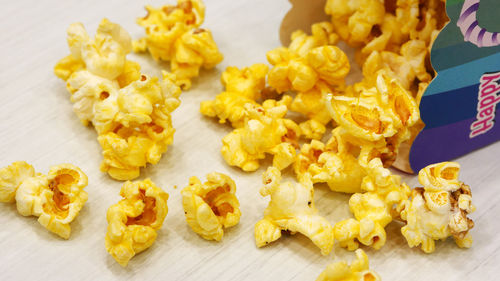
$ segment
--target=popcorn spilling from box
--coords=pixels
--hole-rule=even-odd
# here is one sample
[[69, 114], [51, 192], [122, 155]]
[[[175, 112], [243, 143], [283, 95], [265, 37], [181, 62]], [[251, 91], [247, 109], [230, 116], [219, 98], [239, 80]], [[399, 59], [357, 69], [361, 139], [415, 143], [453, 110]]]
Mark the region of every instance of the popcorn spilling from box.
[[172, 142], [175, 130], [172, 126], [171, 113], [180, 105], [179, 96], [181, 91], [175, 84], [176, 76], [163, 71], [163, 81], [140, 73], [140, 67], [137, 63], [127, 60], [126, 56], [131, 50], [131, 39], [127, 32], [118, 25], [103, 19], [99, 26], [94, 39], [90, 38], [81, 23], [73, 23], [68, 29], [68, 43], [71, 53], [56, 64], [54, 71], [56, 75], [67, 82], [67, 88], [70, 93], [74, 111], [84, 125], [92, 124], [98, 133], [98, 140], [103, 150], [103, 159], [100, 169], [116, 180], [130, 180], [139, 176], [141, 168], [149, 163], [156, 164]]
[[204, 20], [205, 14], [205, 6], [201, 0], [178, 0], [177, 6], [167, 5], [157, 8], [146, 6], [147, 14], [145, 17], [137, 19], [137, 23], [141, 26], [145, 28], [146, 35], [145, 37], [133, 42], [133, 48], [135, 52], [143, 52], [148, 51], [155, 60], [170, 61], [170, 69], [177, 77], [176, 84], [180, 86], [185, 90], [191, 88], [191, 79], [198, 76], [201, 68], [209, 69], [213, 68], [223, 60], [223, 56], [219, 51], [210, 31], [208, 29], [200, 27]]
[[86, 175], [76, 166], [69, 164], [63, 164], [52, 166], [46, 176], [36, 172], [33, 167], [24, 161], [19, 161], [0, 169], [0, 202], [15, 203], [19, 213], [24, 216], [34, 216], [38, 217], [38, 222], [50, 231], [65, 239], [69, 239], [71, 231], [70, 223], [77, 217], [88, 197], [87, 192], [83, 190], [87, 185], [88, 180]]
[[236, 186], [233, 180], [229, 176], [214, 172], [207, 175], [207, 180], [204, 184], [196, 177], [190, 178], [189, 185], [181, 191], [182, 197], [182, 202], [186, 219], [191, 229], [205, 239], [210, 240], [220, 241], [224, 234], [223, 228], [228, 228], [238, 224], [241, 214], [239, 207], [239, 202], [235, 194], [236, 190]]
[[149, 248], [153, 244], [157, 237], [157, 231], [161, 228], [168, 211], [167, 201], [169, 196], [162, 189], [157, 187], [151, 180], [147, 179], [142, 181], [125, 182], [121, 189], [120, 194], [124, 199], [113, 205], [108, 209], [106, 217], [108, 224], [105, 240], [106, 249], [115, 260], [123, 267], [127, 266], [129, 260], [137, 254]]
[[375, 281], [380, 281], [381, 279], [379, 275], [374, 271], [369, 269], [369, 263], [368, 258], [366, 254], [363, 250], [359, 249], [355, 251], [356, 255], [356, 260], [349, 265], [344, 261], [341, 261], [330, 264], [318, 277], [315, 281], [340, 281], [344, 280]]

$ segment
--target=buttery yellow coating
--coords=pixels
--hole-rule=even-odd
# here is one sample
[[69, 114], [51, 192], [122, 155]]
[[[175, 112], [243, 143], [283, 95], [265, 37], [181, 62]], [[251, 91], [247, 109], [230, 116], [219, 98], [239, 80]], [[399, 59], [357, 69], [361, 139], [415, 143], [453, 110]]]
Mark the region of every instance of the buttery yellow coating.
[[311, 181], [306, 178], [296, 185], [290, 182], [281, 183], [281, 173], [276, 167], [269, 167], [263, 176], [264, 187], [260, 190], [261, 195], [271, 197], [268, 207], [264, 210], [264, 218], [255, 224], [255, 237], [257, 247], [262, 247], [280, 238], [282, 231], [289, 231], [293, 234], [298, 232], [308, 237], [321, 251], [323, 255], [329, 254], [332, 249], [334, 240], [333, 229], [329, 222], [319, 214], [314, 204], [313, 197], [314, 190]]
[[241, 214], [239, 207], [239, 202], [235, 194], [236, 186], [233, 180], [225, 174], [214, 172], [207, 175], [207, 180], [204, 184], [196, 177], [190, 178], [189, 185], [181, 191], [184, 211], [187, 221], [192, 230], [205, 239], [219, 241], [222, 239], [224, 232], [223, 228], [231, 227], [238, 224]]
[[476, 210], [472, 202], [472, 198], [469, 186], [457, 180], [460, 167], [458, 163], [450, 162], [443, 162], [428, 166], [419, 172], [419, 181], [425, 187], [413, 189], [411, 194], [411, 198], [405, 201], [401, 213], [401, 218], [407, 223], [401, 230], [410, 247], [420, 246], [423, 251], [427, 253], [432, 253], [435, 249], [435, 240], [443, 240], [452, 235], [457, 245], [462, 248], [469, 248], [472, 244], [472, 238], [469, 231], [474, 225], [473, 221], [466, 216]]
[[[82, 24], [72, 24], [68, 30], [68, 44], [72, 54], [61, 60], [54, 68], [55, 74], [66, 80], [74, 111], [84, 125], [92, 124], [98, 133], [98, 140], [103, 150], [103, 159], [101, 170], [117, 180], [128, 180], [138, 177], [141, 169], [148, 163], [156, 164], [173, 140], [174, 129], [172, 128], [171, 113], [179, 104], [180, 89], [176, 84], [176, 76], [165, 71], [161, 82], [156, 78], [141, 74], [138, 63], [126, 60], [125, 56], [131, 51], [131, 39], [127, 32], [118, 25], [103, 19], [100, 24], [94, 39], [90, 39]], [[98, 54], [93, 55], [87, 50], [89, 45]]]
[[120, 194], [124, 199], [113, 205], [108, 209], [106, 217], [108, 222], [108, 226], [105, 241], [106, 249], [117, 262], [124, 267], [128, 264], [129, 260], [134, 256], [150, 247], [156, 239], [157, 235], [156, 231], [160, 229], [168, 212], [167, 202], [168, 194], [154, 184], [149, 178], [145, 180], [132, 182], [128, 181], [121, 188]]
[[15, 202], [16, 191], [21, 184], [25, 179], [30, 178], [35, 176], [35, 171], [33, 167], [29, 164], [23, 161], [15, 162], [8, 166], [0, 169], [0, 202], [9, 203]]
[[88, 198], [87, 192], [83, 190], [88, 184], [87, 176], [76, 166], [69, 164], [63, 164], [51, 167], [47, 175], [48, 187], [43, 189], [40, 194], [41, 211], [38, 222], [50, 231], [55, 233], [63, 238], [68, 239], [71, 232], [70, 224], [78, 215]]
[[177, 6], [167, 5], [157, 8], [146, 6], [147, 14], [144, 18], [138, 18], [137, 23], [145, 28], [146, 36], [138, 40], [133, 43], [134, 51], [139, 52], [149, 51], [153, 58], [157, 60], [170, 61], [171, 72], [177, 76], [176, 83], [184, 89], [189, 89], [191, 86], [191, 79], [198, 76], [201, 68], [209, 69], [214, 67], [223, 60], [223, 56], [219, 51], [209, 29], [201, 28], [200, 27], [204, 20], [205, 7], [201, 0], [178, 0]]
[[374, 271], [369, 269], [369, 263], [368, 258], [366, 254], [363, 250], [359, 249], [355, 251], [356, 255], [356, 260], [349, 265], [344, 261], [341, 261], [328, 265], [326, 269], [319, 275], [316, 281], [380, 281], [381, 279], [379, 275]]
[[200, 105], [200, 112], [209, 117], [218, 117], [220, 123], [225, 123], [227, 119], [234, 128], [242, 127], [247, 116], [244, 106], [247, 103], [256, 104], [256, 101], [263, 97], [262, 92], [265, 88], [266, 77], [268, 70], [268, 66], [261, 64], [254, 64], [254, 65], [240, 69], [233, 67], [226, 68], [221, 77], [221, 83], [225, 86], [226, 90], [215, 97], [215, 100], [203, 101]]
[[19, 213], [24, 216], [38, 216], [38, 222], [50, 231], [65, 239], [69, 239], [71, 231], [70, 224], [78, 215], [88, 197], [87, 192], [83, 190], [87, 185], [88, 180], [86, 175], [76, 166], [69, 164], [62, 164], [51, 167], [48, 175], [43, 175], [35, 172], [33, 167], [25, 162], [15, 162], [9, 166], [0, 170], [0, 189], [2, 196], [7, 195], [1, 202], [8, 202], [15, 203]]
[[259, 160], [265, 158], [266, 154], [273, 154], [273, 166], [283, 169], [287, 167], [293, 163], [295, 157], [298, 138], [300, 135], [300, 128], [296, 123], [289, 119], [284, 118], [287, 111], [286, 103], [290, 98], [286, 96], [279, 102], [272, 100], [265, 101], [263, 106], [255, 105], [247, 103], [244, 108], [248, 116], [243, 127], [236, 129], [227, 135], [222, 140], [223, 146], [221, 150], [224, 159], [229, 165], [239, 167], [245, 171], [255, 171], [259, 166]]

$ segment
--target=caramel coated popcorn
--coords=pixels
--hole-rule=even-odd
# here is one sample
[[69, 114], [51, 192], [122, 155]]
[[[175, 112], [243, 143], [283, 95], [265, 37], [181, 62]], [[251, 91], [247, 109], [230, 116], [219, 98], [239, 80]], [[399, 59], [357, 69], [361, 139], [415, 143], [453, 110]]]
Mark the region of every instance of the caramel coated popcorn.
[[146, 180], [133, 182], [127, 181], [122, 187], [120, 194], [124, 199], [110, 207], [107, 212], [106, 218], [108, 222], [108, 226], [105, 241], [106, 251], [124, 268], [132, 257], [150, 247], [156, 239], [157, 235], [156, 231], [160, 229], [168, 212], [167, 201], [169, 195], [151, 181], [147, 179]]
[[200, 27], [204, 20], [205, 12], [205, 6], [201, 0], [178, 0], [177, 6], [167, 5], [157, 8], [146, 6], [147, 14], [144, 18], [137, 19], [137, 23], [141, 26], [145, 28], [146, 36], [133, 43], [134, 51], [139, 52], [149, 51], [149, 52], [155, 60], [170, 61], [171, 72], [177, 76], [176, 83], [187, 91], [191, 86], [191, 79], [198, 76], [201, 68], [210, 69], [214, 67], [223, 60], [223, 56], [219, 51], [210, 31], [210, 30]]
[[363, 250], [359, 249], [356, 252], [356, 260], [349, 265], [344, 261], [340, 261], [329, 265], [318, 277], [315, 281], [342, 281], [346, 280], [359, 281], [380, 281], [381, 279], [379, 275], [374, 271], [369, 269], [369, 263], [368, 258], [366, 254]]
[[83, 190], [87, 185], [88, 180], [86, 175], [76, 166], [69, 164], [64, 164], [52, 166], [48, 174], [44, 175], [35, 172], [34, 168], [25, 162], [15, 162], [7, 167], [0, 169], [0, 188], [1, 202], [6, 202], [15, 203], [19, 213], [24, 216], [34, 216], [38, 217], [38, 222], [50, 231], [65, 239], [69, 239], [71, 231], [70, 223], [77, 217], [88, 197], [87, 192]]
[[428, 166], [419, 172], [419, 182], [425, 187], [413, 189], [409, 200], [407, 200], [401, 213], [401, 218], [407, 223], [401, 230], [410, 247], [420, 246], [423, 251], [427, 253], [432, 253], [435, 249], [435, 240], [443, 240], [450, 236], [453, 237], [457, 245], [462, 248], [469, 248], [472, 244], [472, 238], [469, 231], [474, 225], [473, 221], [467, 216], [474, 211], [475, 207], [472, 203], [472, 194], [469, 186], [458, 180], [458, 175], [460, 167], [458, 163], [450, 162], [444, 162]]
[[207, 175], [207, 182], [203, 183], [196, 177], [190, 178], [189, 185], [182, 190], [183, 204], [186, 219], [192, 230], [205, 239], [219, 241], [222, 239], [224, 233], [223, 228], [231, 227], [238, 224], [241, 214], [239, 207], [239, 202], [235, 194], [236, 186], [233, 180], [224, 174], [214, 172]]
[[141, 167], [149, 163], [156, 164], [173, 140], [174, 130], [172, 126], [171, 114], [179, 105], [180, 88], [176, 84], [176, 76], [163, 71], [163, 80], [142, 74], [137, 63], [126, 60], [126, 56], [131, 50], [131, 39], [127, 32], [118, 25], [103, 19], [100, 24], [93, 40], [89, 37], [82, 24], [78, 23], [72, 24], [68, 29], [68, 45], [72, 53], [58, 62], [54, 69], [55, 74], [67, 82], [67, 88], [70, 93], [74, 111], [84, 125], [92, 124], [98, 133], [98, 140], [103, 150], [103, 159], [101, 170], [108, 173], [113, 179], [124, 180], [134, 179], [139, 176]]
[[300, 183], [296, 184], [289, 182], [281, 183], [281, 173], [276, 167], [269, 167], [263, 176], [264, 187], [260, 190], [261, 195], [271, 197], [268, 207], [264, 210], [264, 218], [255, 224], [255, 237], [257, 247], [262, 247], [280, 238], [281, 236], [281, 231], [289, 231], [293, 234], [298, 232], [308, 237], [321, 251], [323, 255], [329, 254], [332, 249], [334, 241], [333, 228], [327, 220], [318, 214], [314, 204], [313, 197], [314, 190], [311, 181], [305, 178]]

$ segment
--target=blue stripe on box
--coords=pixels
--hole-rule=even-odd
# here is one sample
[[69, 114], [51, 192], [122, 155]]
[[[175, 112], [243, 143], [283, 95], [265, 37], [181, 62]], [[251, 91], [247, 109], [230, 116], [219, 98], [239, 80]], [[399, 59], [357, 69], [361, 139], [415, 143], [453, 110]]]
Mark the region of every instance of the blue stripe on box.
[[426, 125], [425, 129], [428, 129], [445, 125], [476, 117], [477, 111], [477, 107], [479, 84], [474, 85], [438, 94], [439, 95], [425, 96], [422, 100], [420, 106], [421, 117]]

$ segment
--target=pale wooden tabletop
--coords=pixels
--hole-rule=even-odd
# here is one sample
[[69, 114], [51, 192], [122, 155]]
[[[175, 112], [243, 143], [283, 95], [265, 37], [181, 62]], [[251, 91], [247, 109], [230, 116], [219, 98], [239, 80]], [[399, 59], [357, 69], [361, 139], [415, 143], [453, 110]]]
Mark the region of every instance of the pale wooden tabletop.
[[[118, 201], [121, 184], [99, 171], [101, 157], [95, 131], [82, 126], [73, 112], [64, 82], [53, 75], [52, 69], [57, 60], [68, 54], [65, 30], [71, 22], [81, 21], [92, 35], [102, 17], [122, 25], [135, 38], [142, 36], [144, 30], [135, 24], [135, 18], [144, 15], [143, 3], [159, 5], [164, 1], [132, 1], [23, 0], [19, 1], [3, 1], [0, 13], [0, 72], [0, 168], [18, 160], [25, 160], [45, 174], [51, 165], [68, 162], [79, 166], [89, 176], [89, 200], [72, 226], [72, 235], [68, 241], [60, 239], [39, 225], [35, 217], [21, 217], [13, 204], [0, 204], [0, 280], [110, 280], [114, 279], [157, 280], [314, 280], [329, 263], [342, 259], [353, 260], [354, 254], [336, 246], [329, 256], [321, 256], [320, 251], [307, 238], [300, 235], [286, 236], [264, 249], [255, 248], [253, 233], [254, 225], [261, 217], [269, 199], [260, 197], [261, 175], [268, 163], [252, 174], [227, 166], [220, 155], [221, 139], [231, 129], [201, 115], [198, 108], [201, 101], [211, 99], [223, 89], [219, 81], [221, 72], [229, 65], [241, 67], [265, 61], [265, 52], [280, 45], [278, 34], [279, 25], [290, 4], [285, 0], [265, 1], [207, 0], [206, 20], [203, 26], [212, 30], [215, 40], [226, 58], [215, 70], [201, 72], [200, 78], [194, 80], [192, 89], [181, 95], [182, 104], [173, 114], [175, 133], [174, 142], [158, 165], [143, 168], [141, 178], [149, 177], [170, 194], [168, 215], [155, 243], [151, 248], [133, 258], [127, 268], [122, 268], [104, 249], [104, 238], [107, 225], [105, 214], [108, 207]], [[408, 247], [400, 232], [400, 225], [393, 223], [388, 226], [388, 242], [380, 251], [365, 249], [370, 259], [370, 266], [386, 280], [493, 280], [500, 271], [500, 194], [500, 142], [456, 160], [462, 165], [461, 179], [471, 186], [477, 211], [472, 216], [476, 224], [472, 232], [474, 243], [470, 250], [459, 249], [451, 239], [437, 244], [436, 252], [430, 255]], [[221, 243], [204, 241], [188, 227], [182, 209], [180, 191], [192, 176], [203, 178], [211, 171], [226, 173], [235, 180], [242, 213], [239, 225], [227, 230]], [[347, 205], [348, 195], [330, 192], [326, 186], [318, 185], [315, 194], [316, 207], [332, 224], [350, 216]], [[162, 66], [146, 55], [130, 54], [130, 58], [141, 63], [143, 72], [158, 76]], [[410, 186], [417, 186], [415, 176], [403, 176]]]

